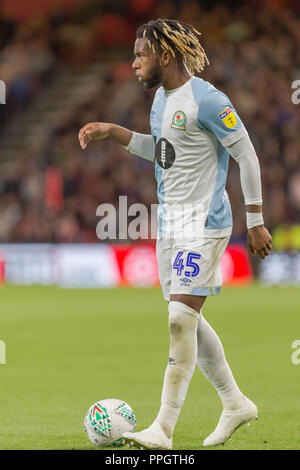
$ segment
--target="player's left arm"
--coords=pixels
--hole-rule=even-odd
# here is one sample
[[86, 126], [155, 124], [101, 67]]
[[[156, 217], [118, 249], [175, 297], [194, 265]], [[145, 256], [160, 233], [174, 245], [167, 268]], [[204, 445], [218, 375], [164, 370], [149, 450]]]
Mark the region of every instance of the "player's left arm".
[[199, 127], [210, 132], [213, 132], [222, 145], [227, 149], [230, 154], [239, 164], [240, 170], [241, 185], [246, 207], [246, 217], [248, 233], [248, 245], [251, 252], [254, 255], [258, 254], [263, 260], [269, 254], [272, 248], [272, 238], [268, 231], [264, 226], [262, 211], [262, 200], [261, 177], [259, 162], [254, 148], [247, 132], [235, 109], [227, 96], [216, 89], [205, 95], [199, 107], [198, 122]]
[[246, 207], [246, 218], [248, 233], [248, 245], [251, 252], [254, 255], [258, 254], [263, 259], [270, 254], [272, 247], [272, 238], [268, 231], [264, 226], [262, 210], [262, 201], [261, 178], [259, 162], [255, 150], [248, 134], [245, 134], [242, 138], [230, 145], [225, 147], [239, 165], [240, 173], [241, 185]]

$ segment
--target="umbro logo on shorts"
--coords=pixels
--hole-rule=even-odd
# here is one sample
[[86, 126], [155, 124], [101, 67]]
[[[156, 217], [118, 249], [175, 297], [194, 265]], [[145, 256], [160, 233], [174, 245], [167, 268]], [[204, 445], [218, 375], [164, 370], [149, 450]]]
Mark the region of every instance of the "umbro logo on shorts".
[[192, 282], [191, 279], [185, 278], [180, 278], [180, 281], [184, 284], [188, 284]]

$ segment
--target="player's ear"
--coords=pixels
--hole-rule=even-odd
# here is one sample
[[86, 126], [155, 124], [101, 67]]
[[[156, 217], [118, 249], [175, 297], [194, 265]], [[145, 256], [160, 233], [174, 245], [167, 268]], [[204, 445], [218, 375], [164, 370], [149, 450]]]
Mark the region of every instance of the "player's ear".
[[171, 54], [167, 51], [163, 51], [160, 57], [161, 64], [165, 66], [169, 65], [169, 64], [171, 61]]

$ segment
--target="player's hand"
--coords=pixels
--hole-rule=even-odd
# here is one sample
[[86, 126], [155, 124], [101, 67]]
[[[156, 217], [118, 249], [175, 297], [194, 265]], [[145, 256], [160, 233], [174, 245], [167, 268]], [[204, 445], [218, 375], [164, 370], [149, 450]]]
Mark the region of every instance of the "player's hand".
[[103, 139], [109, 136], [110, 127], [110, 123], [93, 122], [95, 123], [89, 123], [80, 129], [78, 136], [81, 148], [85, 149], [88, 143], [94, 140], [98, 140]]
[[251, 252], [254, 256], [257, 254], [263, 259], [269, 255], [272, 249], [272, 238], [267, 229], [262, 225], [248, 229], [248, 246]]

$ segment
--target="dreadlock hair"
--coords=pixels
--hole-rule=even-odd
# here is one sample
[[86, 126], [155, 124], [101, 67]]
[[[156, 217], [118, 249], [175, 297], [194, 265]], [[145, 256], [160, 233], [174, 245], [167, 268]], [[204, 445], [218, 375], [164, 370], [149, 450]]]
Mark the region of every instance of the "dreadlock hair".
[[154, 53], [159, 51], [161, 53], [165, 51], [171, 53], [172, 57], [183, 58], [189, 71], [193, 74], [196, 72], [202, 72], [206, 64], [210, 63], [203, 48], [197, 36], [202, 35], [193, 26], [176, 20], [164, 19], [157, 19], [141, 26], [137, 29], [136, 36], [138, 38], [147, 38], [149, 48], [153, 50]]

